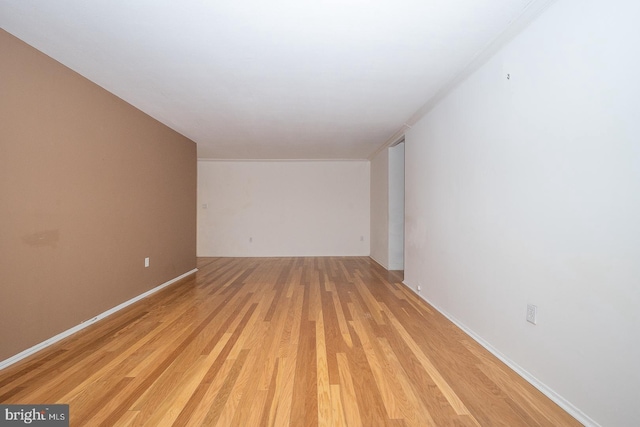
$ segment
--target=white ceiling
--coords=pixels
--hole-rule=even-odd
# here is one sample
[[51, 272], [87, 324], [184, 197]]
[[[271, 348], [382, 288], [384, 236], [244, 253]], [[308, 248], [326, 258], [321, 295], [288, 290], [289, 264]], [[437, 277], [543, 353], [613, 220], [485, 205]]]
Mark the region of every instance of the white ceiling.
[[397, 133], [430, 99], [445, 87], [518, 17], [522, 16], [535, 0], [268, 0], [173, 0], [0, 0], [0, 26], [33, 46], [198, 143], [198, 158], [237, 159], [366, 159]]

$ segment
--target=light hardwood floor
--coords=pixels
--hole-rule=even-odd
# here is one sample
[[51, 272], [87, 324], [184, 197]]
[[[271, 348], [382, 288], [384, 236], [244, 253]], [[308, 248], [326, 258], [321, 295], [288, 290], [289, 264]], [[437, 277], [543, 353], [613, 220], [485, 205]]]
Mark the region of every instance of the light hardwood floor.
[[400, 275], [385, 270], [368, 258], [199, 258], [198, 273], [0, 372], [0, 403], [69, 403], [71, 426], [163, 426], [288, 426], [564, 426], [581, 425], [400, 283]]

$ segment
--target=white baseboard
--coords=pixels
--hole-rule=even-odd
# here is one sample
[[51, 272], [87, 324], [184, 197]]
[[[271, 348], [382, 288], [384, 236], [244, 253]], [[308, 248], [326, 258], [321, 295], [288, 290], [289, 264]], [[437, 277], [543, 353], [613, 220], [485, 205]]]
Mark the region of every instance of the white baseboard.
[[374, 257], [375, 256], [369, 255], [369, 259], [370, 258], [375, 262], [385, 269], [386, 270], [391, 270], [381, 262]]
[[0, 362], [0, 370], [1, 370], [55, 343], [89, 326], [146, 297], [198, 271], [196, 268], [162, 284], [102, 313], [52, 337], [21, 352], [11, 357]]
[[407, 283], [402, 283], [429, 304], [473, 339], [537, 389], [586, 427], [602, 427], [598, 423], [568, 401], [534, 376], [507, 357], [485, 340], [454, 317], [436, 305], [432, 303], [429, 299], [418, 293]]

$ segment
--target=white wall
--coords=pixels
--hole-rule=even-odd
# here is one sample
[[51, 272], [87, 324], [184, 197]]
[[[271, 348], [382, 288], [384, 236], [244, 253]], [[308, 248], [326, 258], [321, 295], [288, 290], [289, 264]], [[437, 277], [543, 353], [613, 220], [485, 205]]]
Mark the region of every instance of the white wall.
[[404, 266], [404, 144], [400, 144], [380, 151], [371, 162], [371, 209], [370, 213], [371, 229], [371, 258], [388, 270], [402, 270]]
[[404, 216], [405, 212], [404, 207], [405, 179], [404, 174], [405, 170], [404, 159], [405, 152], [404, 147], [404, 142], [388, 149], [389, 167], [388, 173], [389, 177], [389, 208], [389, 239], [389, 264], [388, 269], [393, 270], [404, 270]]
[[[421, 283], [424, 297], [580, 411], [583, 422], [612, 426], [640, 426], [640, 172], [640, 11], [640, 2], [629, 1], [563, 0], [554, 4], [514, 40], [433, 109], [406, 134], [406, 221], [405, 282], [413, 288]], [[538, 304], [539, 317], [537, 326], [525, 322], [526, 303]]]
[[370, 198], [371, 208], [370, 212], [371, 258], [384, 267], [389, 269], [389, 188], [388, 165], [389, 157], [388, 150], [384, 149], [371, 162], [371, 173]]
[[197, 247], [198, 256], [369, 256], [369, 162], [365, 161], [234, 162], [222, 161], [198, 161], [198, 224]]

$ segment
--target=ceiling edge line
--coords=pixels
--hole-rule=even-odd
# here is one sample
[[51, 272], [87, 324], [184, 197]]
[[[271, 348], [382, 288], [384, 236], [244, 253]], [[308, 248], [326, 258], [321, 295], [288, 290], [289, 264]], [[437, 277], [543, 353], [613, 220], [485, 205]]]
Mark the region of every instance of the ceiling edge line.
[[398, 130], [380, 146], [367, 158], [372, 161], [379, 153], [385, 149], [395, 145], [404, 139], [405, 134], [407, 130], [411, 129], [411, 126], [406, 123], [405, 122], [399, 130]]
[[443, 99], [483, 65], [487, 62], [505, 46], [513, 40], [530, 24], [557, 0], [538, 0], [530, 2], [520, 14], [513, 20], [509, 24], [501, 33], [476, 54], [472, 60], [452, 79], [438, 91], [419, 109], [407, 121], [410, 125], [414, 125], [427, 114]]
[[350, 159], [346, 158], [330, 159], [326, 158], [316, 159], [305, 158], [305, 159], [241, 159], [230, 159], [208, 158], [197, 158], [197, 162], [369, 162], [369, 158], [358, 158]]
[[401, 128], [397, 131], [368, 157], [370, 161], [377, 156], [381, 151], [389, 147], [403, 136], [405, 132], [424, 117], [448, 95], [470, 76], [493, 57], [498, 51], [515, 39], [525, 28], [533, 22], [547, 9], [558, 0], [532, 0], [525, 7], [519, 15], [509, 23], [507, 27], [491, 41], [480, 50], [467, 65], [432, 96], [403, 124]]

